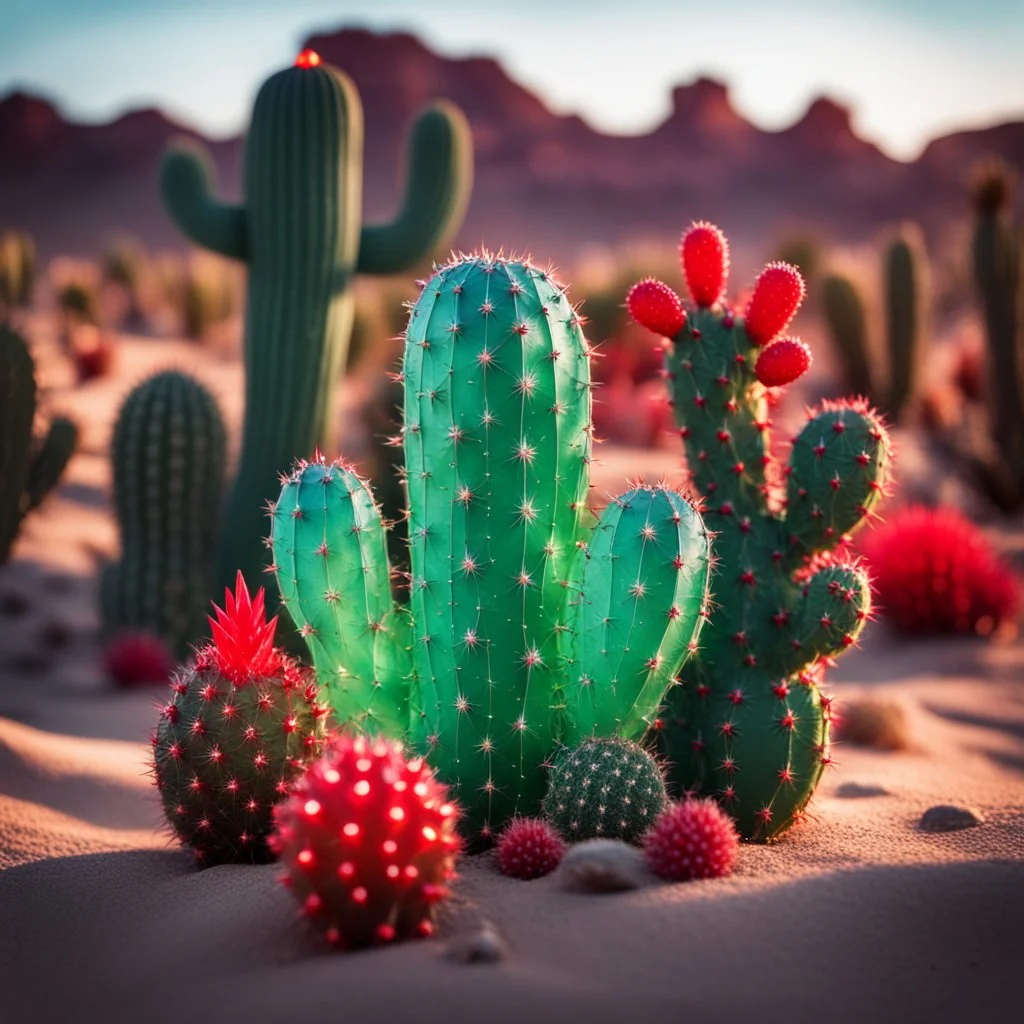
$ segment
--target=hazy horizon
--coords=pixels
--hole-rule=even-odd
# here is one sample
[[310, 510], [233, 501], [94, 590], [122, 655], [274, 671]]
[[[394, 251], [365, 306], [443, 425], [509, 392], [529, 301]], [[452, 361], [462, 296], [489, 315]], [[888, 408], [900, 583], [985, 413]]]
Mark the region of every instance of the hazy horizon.
[[733, 0], [728, 9], [659, 0], [637, 0], [625, 14], [608, 0], [567, 0], [556, 6], [537, 0], [520, 0], [513, 12], [454, 0], [432, 17], [411, 0], [381, 0], [373, 5], [297, 0], [287, 6], [250, 0], [179, 0], [171, 5], [154, 0], [43, 0], [6, 14], [7, 30], [0, 42], [0, 94], [19, 88], [47, 96], [74, 120], [105, 121], [131, 108], [152, 105], [212, 136], [232, 135], [244, 129], [252, 96], [264, 76], [290, 62], [304, 37], [345, 27], [409, 31], [446, 56], [482, 55], [497, 58], [509, 74], [560, 113], [578, 113], [599, 130], [624, 134], [644, 134], [668, 115], [672, 87], [706, 75], [727, 82], [736, 110], [762, 128], [776, 131], [798, 120], [815, 97], [825, 95], [852, 109], [858, 132], [898, 158], [912, 158], [930, 138], [953, 131], [1024, 118], [1024, 4], [1007, 0], [873, 0], [821, 2], [785, 0], [767, 11], [753, 0]]

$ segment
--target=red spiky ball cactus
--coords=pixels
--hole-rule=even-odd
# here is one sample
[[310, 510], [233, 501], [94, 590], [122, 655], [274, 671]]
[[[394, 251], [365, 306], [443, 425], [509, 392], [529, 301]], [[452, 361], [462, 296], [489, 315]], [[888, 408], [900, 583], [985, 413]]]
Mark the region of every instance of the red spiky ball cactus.
[[690, 799], [669, 805], [645, 838], [644, 853], [651, 870], [660, 877], [672, 881], [722, 877], [731, 874], [739, 844], [739, 838], [732, 819], [713, 799]]
[[214, 606], [216, 617], [210, 619], [213, 638], [173, 680], [171, 700], [162, 708], [160, 723], [153, 739], [155, 779], [172, 832], [202, 865], [230, 862], [259, 862], [268, 859], [267, 837], [272, 827], [272, 809], [288, 792], [307, 764], [319, 754], [325, 734], [327, 708], [318, 702], [315, 678], [273, 644], [276, 619], [266, 620], [263, 589], [252, 599], [239, 572], [234, 595], [227, 590], [224, 609]]
[[497, 852], [499, 867], [503, 874], [525, 880], [531, 880], [548, 874], [557, 868], [566, 850], [565, 842], [551, 824], [541, 818], [515, 818], [498, 839]]
[[448, 791], [421, 758], [406, 759], [400, 742], [341, 733], [331, 738], [325, 752], [296, 785], [292, 795], [275, 809], [277, 828], [270, 841], [286, 870], [282, 879], [299, 901], [303, 912], [335, 947], [351, 949], [408, 938], [425, 937], [433, 933], [432, 908], [449, 894], [445, 883], [454, 876], [454, 858], [461, 845], [456, 830], [459, 811], [448, 799]]
[[956, 509], [909, 506], [902, 508], [864, 537], [859, 547], [869, 565], [882, 616], [901, 632], [919, 635], [965, 633], [988, 634], [1016, 617], [1021, 604], [1021, 583], [1009, 564], [997, 554], [983, 532]]

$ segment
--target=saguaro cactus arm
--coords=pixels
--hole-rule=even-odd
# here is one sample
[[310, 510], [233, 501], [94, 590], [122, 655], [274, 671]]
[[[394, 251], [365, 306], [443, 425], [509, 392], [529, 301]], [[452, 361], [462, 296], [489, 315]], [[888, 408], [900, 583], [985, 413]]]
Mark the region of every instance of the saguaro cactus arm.
[[176, 225], [195, 243], [227, 257], [243, 261], [248, 259], [248, 243], [245, 207], [221, 202], [213, 195], [214, 172], [211, 159], [205, 148], [191, 140], [179, 140], [164, 158], [161, 169], [161, 187], [164, 203]]
[[462, 221], [471, 188], [473, 171], [472, 139], [467, 121], [459, 109], [448, 103], [437, 103], [426, 110], [417, 120], [410, 139], [404, 198], [400, 212], [389, 224], [363, 226], [358, 259], [358, 271], [371, 274], [393, 274], [406, 270], [432, 255]]
[[56, 485], [64, 471], [76, 447], [78, 436], [78, 429], [74, 422], [64, 417], [56, 417], [51, 423], [50, 428], [31, 461], [25, 487], [27, 510], [35, 509]]

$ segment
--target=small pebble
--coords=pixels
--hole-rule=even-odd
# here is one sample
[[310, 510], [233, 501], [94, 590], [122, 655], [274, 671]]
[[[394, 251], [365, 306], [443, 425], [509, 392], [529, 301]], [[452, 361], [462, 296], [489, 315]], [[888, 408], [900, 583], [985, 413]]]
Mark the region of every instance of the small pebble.
[[977, 826], [983, 824], [984, 820], [980, 813], [970, 808], [951, 805], [937, 805], [926, 810], [919, 821], [919, 828], [924, 831], [934, 833], [956, 831]]
[[593, 839], [572, 846], [563, 859], [557, 874], [565, 888], [594, 892], [617, 892], [636, 889], [650, 882], [651, 878], [641, 851], [619, 840]]
[[449, 958], [463, 963], [494, 963], [503, 960], [507, 953], [507, 945], [495, 929], [489, 923], [483, 923], [477, 930], [455, 937], [449, 945], [448, 954]]
[[846, 799], [856, 799], [890, 795], [888, 790], [881, 786], [860, 784], [856, 782], [847, 782], [840, 785], [835, 791], [835, 796]]

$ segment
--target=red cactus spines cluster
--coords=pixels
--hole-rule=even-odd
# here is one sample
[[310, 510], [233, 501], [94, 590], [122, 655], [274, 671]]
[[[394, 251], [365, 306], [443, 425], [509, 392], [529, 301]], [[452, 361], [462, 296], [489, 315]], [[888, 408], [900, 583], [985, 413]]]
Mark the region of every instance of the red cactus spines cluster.
[[272, 645], [273, 623], [265, 620], [263, 590], [251, 600], [240, 574], [234, 594], [228, 593], [224, 609], [215, 608], [217, 618], [211, 620], [215, 641], [203, 647], [172, 681], [171, 697], [163, 707], [153, 743], [154, 775], [168, 822], [177, 839], [204, 865], [235, 861], [258, 862], [268, 859], [267, 836], [272, 826], [272, 811], [310, 761], [318, 756], [326, 731], [327, 708], [319, 702], [315, 677]]
[[644, 851], [647, 862], [653, 872], [666, 880], [675, 881], [722, 877], [731, 874], [740, 840], [732, 819], [714, 800], [690, 798], [670, 805], [662, 814], [645, 838]]
[[331, 738], [323, 755], [298, 782], [289, 798], [276, 809], [272, 845], [284, 868], [282, 879], [299, 901], [301, 910], [335, 947], [350, 949], [433, 934], [433, 906], [448, 895], [447, 883], [454, 875], [454, 858], [461, 846], [456, 829], [459, 814], [446, 789], [419, 757], [407, 761], [400, 742], [382, 739], [373, 740], [343, 732]]
[[900, 631], [911, 634], [975, 633], [985, 635], [1016, 618], [1021, 606], [1022, 583], [1008, 562], [998, 555], [983, 531], [956, 509], [909, 506], [899, 510], [864, 537], [859, 546], [870, 570], [882, 617]]
[[103, 652], [103, 666], [108, 676], [119, 686], [127, 687], [149, 683], [166, 684], [170, 680], [174, 664], [166, 645], [159, 637], [146, 631], [123, 631], [112, 638], [105, 646]]
[[564, 856], [567, 844], [549, 822], [539, 818], [517, 818], [512, 821], [499, 838], [497, 845], [497, 853], [500, 870], [508, 876], [528, 880], [543, 876], [555, 870]]
[[687, 286], [694, 304], [702, 308], [710, 308], [721, 299], [728, 279], [729, 263], [729, 248], [727, 240], [722, 231], [715, 226], [704, 222], [697, 222], [683, 234], [680, 244], [680, 257]]

